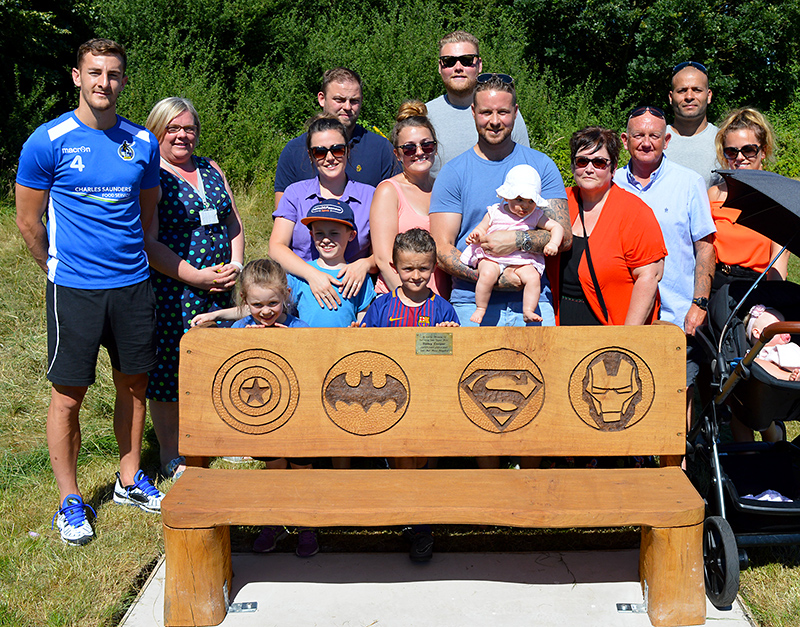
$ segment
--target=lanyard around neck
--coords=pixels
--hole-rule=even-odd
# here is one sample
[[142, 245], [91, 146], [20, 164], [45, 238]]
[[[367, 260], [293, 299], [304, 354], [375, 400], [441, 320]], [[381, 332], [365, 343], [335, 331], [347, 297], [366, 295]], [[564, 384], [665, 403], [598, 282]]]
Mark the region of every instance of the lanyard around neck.
[[198, 196], [203, 207], [205, 207], [207, 203], [207, 197], [205, 191], [203, 180], [199, 167], [196, 167], [196, 171], [197, 185], [192, 184], [184, 175], [165, 159], [161, 156], [161, 164], [182, 180], [194, 190]]

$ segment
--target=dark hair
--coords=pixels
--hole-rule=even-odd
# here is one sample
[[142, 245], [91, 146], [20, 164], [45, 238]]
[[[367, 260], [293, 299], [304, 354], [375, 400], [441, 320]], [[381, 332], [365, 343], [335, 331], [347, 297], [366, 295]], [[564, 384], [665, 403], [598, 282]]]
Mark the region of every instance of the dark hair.
[[429, 130], [434, 141], [436, 141], [436, 133], [432, 123], [427, 116], [427, 107], [422, 101], [416, 100], [410, 100], [402, 103], [398, 111], [396, 118], [396, 123], [391, 134], [391, 142], [393, 146], [398, 147], [398, 137], [401, 130], [408, 127], [421, 127]]
[[348, 141], [346, 128], [338, 118], [325, 112], [321, 112], [311, 118], [307, 124], [307, 131], [306, 140], [307, 150], [313, 164], [314, 160], [311, 155], [312, 139], [312, 135], [316, 133], [332, 130], [340, 133], [343, 139], [343, 143], [347, 145]]
[[267, 258], [252, 261], [245, 265], [238, 279], [238, 289], [236, 295], [237, 304], [241, 306], [246, 304], [248, 290], [254, 285], [270, 288], [279, 294], [284, 301], [284, 307], [288, 307], [291, 303], [291, 290], [288, 285], [286, 274], [282, 267], [276, 262]]
[[618, 162], [621, 145], [620, 140], [616, 132], [612, 130], [596, 126], [591, 126], [575, 132], [570, 139], [570, 162], [574, 163], [577, 152], [588, 148], [595, 152], [601, 148], [605, 147], [609, 155], [611, 162], [610, 166], [613, 171], [616, 167]]
[[492, 90], [506, 92], [512, 94], [512, 106], [516, 105], [517, 103], [516, 91], [513, 82], [504, 82], [499, 75], [495, 75], [483, 82], [478, 82], [473, 95], [473, 104], [476, 103], [478, 93]]
[[409, 252], [425, 254], [432, 254], [436, 258], [436, 242], [427, 230], [420, 228], [412, 228], [396, 236], [393, 247], [392, 258], [393, 262], [397, 264], [397, 255], [402, 252]]
[[83, 58], [88, 54], [98, 56], [115, 55], [120, 57], [122, 61], [123, 74], [125, 73], [127, 62], [127, 56], [124, 47], [113, 40], [101, 38], [96, 38], [87, 41], [78, 48], [77, 55], [77, 63], [76, 68], [80, 69]]
[[720, 126], [715, 139], [717, 155], [720, 164], [726, 163], [723, 151], [725, 138], [728, 133], [739, 130], [751, 130], [755, 135], [764, 154], [764, 159], [770, 159], [775, 150], [776, 142], [774, 132], [771, 125], [763, 113], [752, 107], [743, 107], [730, 112]]
[[363, 94], [363, 84], [360, 75], [356, 72], [347, 68], [341, 67], [336, 67], [328, 70], [324, 73], [320, 91], [327, 96], [327, 88], [329, 84], [334, 82], [341, 83], [354, 82], [358, 84], [359, 88]]

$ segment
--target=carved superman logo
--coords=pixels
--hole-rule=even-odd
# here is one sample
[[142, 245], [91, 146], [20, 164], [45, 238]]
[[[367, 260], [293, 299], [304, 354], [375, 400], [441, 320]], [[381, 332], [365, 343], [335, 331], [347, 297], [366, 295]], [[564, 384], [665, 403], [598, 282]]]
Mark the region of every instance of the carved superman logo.
[[510, 426], [519, 413], [523, 410], [530, 400], [539, 390], [543, 383], [527, 370], [498, 370], [478, 369], [460, 383], [461, 387], [483, 411], [499, 431], [503, 431]]

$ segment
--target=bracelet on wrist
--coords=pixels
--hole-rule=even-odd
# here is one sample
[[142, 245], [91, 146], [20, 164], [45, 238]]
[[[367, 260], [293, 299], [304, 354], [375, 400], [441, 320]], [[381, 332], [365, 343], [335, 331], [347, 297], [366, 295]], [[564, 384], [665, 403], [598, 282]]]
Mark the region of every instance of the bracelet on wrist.
[[231, 261], [230, 264], [237, 268], [237, 269], [240, 273], [243, 269], [243, 264], [239, 262], [235, 261]]

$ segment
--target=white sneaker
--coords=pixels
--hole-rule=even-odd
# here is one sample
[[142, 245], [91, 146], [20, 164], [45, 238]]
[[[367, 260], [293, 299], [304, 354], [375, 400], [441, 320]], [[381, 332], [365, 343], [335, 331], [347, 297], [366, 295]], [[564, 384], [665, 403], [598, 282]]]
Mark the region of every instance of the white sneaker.
[[54, 516], [52, 524], [58, 527], [62, 541], [69, 545], [81, 546], [90, 542], [94, 537], [93, 529], [86, 517], [85, 509], [89, 508], [96, 517], [95, 509], [84, 503], [80, 495], [70, 494], [64, 499], [62, 506]]
[[113, 499], [115, 503], [127, 505], [136, 506], [147, 512], [154, 513], [160, 513], [161, 509], [161, 502], [165, 495], [157, 489], [140, 468], [137, 472], [134, 478], [134, 484], [130, 486], [122, 486], [119, 473], [116, 473], [116, 481], [114, 489]]

